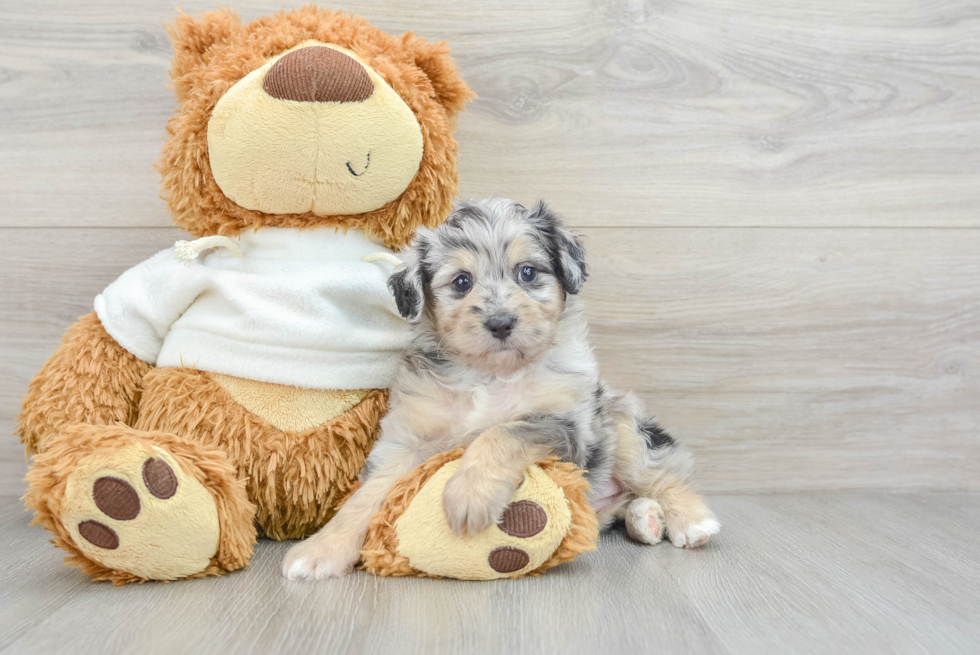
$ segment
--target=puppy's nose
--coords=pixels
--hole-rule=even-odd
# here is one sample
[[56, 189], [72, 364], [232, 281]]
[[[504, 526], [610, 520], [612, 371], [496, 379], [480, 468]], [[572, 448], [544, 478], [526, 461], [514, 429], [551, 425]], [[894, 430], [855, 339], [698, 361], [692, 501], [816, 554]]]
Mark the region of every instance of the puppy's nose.
[[504, 340], [509, 337], [517, 321], [516, 317], [509, 315], [496, 315], [491, 317], [486, 321], [485, 326], [496, 339]]
[[372, 95], [374, 86], [364, 67], [346, 54], [325, 46], [311, 46], [294, 51], [280, 58], [268, 71], [263, 82], [263, 89], [270, 95], [278, 99], [311, 102], [361, 102]]

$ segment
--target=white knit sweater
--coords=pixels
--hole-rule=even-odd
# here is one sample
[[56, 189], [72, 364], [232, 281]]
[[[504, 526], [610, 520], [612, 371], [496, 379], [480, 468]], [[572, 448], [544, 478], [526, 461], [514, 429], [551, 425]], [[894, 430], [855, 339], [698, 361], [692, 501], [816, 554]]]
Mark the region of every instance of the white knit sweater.
[[220, 247], [205, 252], [189, 263], [177, 260], [174, 248], [167, 249], [125, 272], [95, 299], [95, 311], [109, 335], [130, 352], [148, 363], [163, 367], [184, 366], [248, 379], [316, 389], [348, 389], [387, 388], [410, 337], [408, 326], [399, 315], [385, 282], [394, 268], [385, 262], [366, 263], [361, 260], [369, 254], [389, 251], [360, 232], [339, 233], [330, 228], [299, 230], [268, 227], [246, 233], [234, 241], [242, 256]]

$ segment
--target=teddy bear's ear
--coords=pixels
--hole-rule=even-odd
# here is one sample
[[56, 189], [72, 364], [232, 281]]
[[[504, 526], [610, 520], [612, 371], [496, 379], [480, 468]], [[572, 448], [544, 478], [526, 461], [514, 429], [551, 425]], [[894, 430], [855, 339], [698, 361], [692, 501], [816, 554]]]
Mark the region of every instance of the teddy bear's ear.
[[191, 72], [205, 61], [205, 55], [214, 45], [225, 41], [242, 28], [239, 16], [229, 9], [222, 9], [204, 13], [196, 18], [182, 13], [166, 28], [173, 45], [174, 52], [171, 69], [171, 76], [175, 83], [180, 87], [180, 78]]
[[472, 99], [476, 96], [462, 78], [455, 62], [449, 54], [449, 48], [446, 42], [430, 43], [421, 38], [416, 37], [410, 32], [403, 35], [403, 42], [413, 53], [416, 64], [428, 77], [435, 91], [437, 100], [445, 107], [451, 116], [462, 110], [466, 102]]

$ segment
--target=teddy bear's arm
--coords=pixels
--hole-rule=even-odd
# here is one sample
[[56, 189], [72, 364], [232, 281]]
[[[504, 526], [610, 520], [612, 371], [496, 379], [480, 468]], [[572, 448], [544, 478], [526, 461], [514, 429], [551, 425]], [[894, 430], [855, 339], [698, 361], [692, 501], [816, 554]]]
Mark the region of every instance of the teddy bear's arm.
[[83, 316], [67, 330], [60, 344], [31, 382], [18, 419], [17, 433], [29, 454], [44, 452], [49, 440], [70, 425], [81, 423], [107, 425], [119, 422], [131, 426], [135, 423], [142, 381], [151, 366], [126, 350], [107, 333], [95, 312]]

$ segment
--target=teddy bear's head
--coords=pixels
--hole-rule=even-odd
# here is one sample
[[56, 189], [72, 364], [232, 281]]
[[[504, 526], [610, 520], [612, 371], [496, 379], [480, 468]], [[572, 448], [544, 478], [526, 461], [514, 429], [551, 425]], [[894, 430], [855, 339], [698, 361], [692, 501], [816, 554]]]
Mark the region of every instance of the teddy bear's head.
[[417, 226], [439, 224], [451, 210], [458, 186], [453, 118], [473, 94], [459, 75], [444, 43], [430, 44], [410, 33], [395, 38], [355, 16], [323, 10], [311, 5], [296, 11], [268, 16], [244, 25], [232, 11], [209, 12], [197, 18], [181, 15], [169, 28], [174, 47], [171, 75], [180, 106], [168, 124], [168, 138], [158, 167], [163, 177], [162, 194], [169, 205], [175, 224], [196, 236], [230, 235], [264, 226], [304, 228], [327, 226], [362, 229], [395, 249], [408, 243]]

